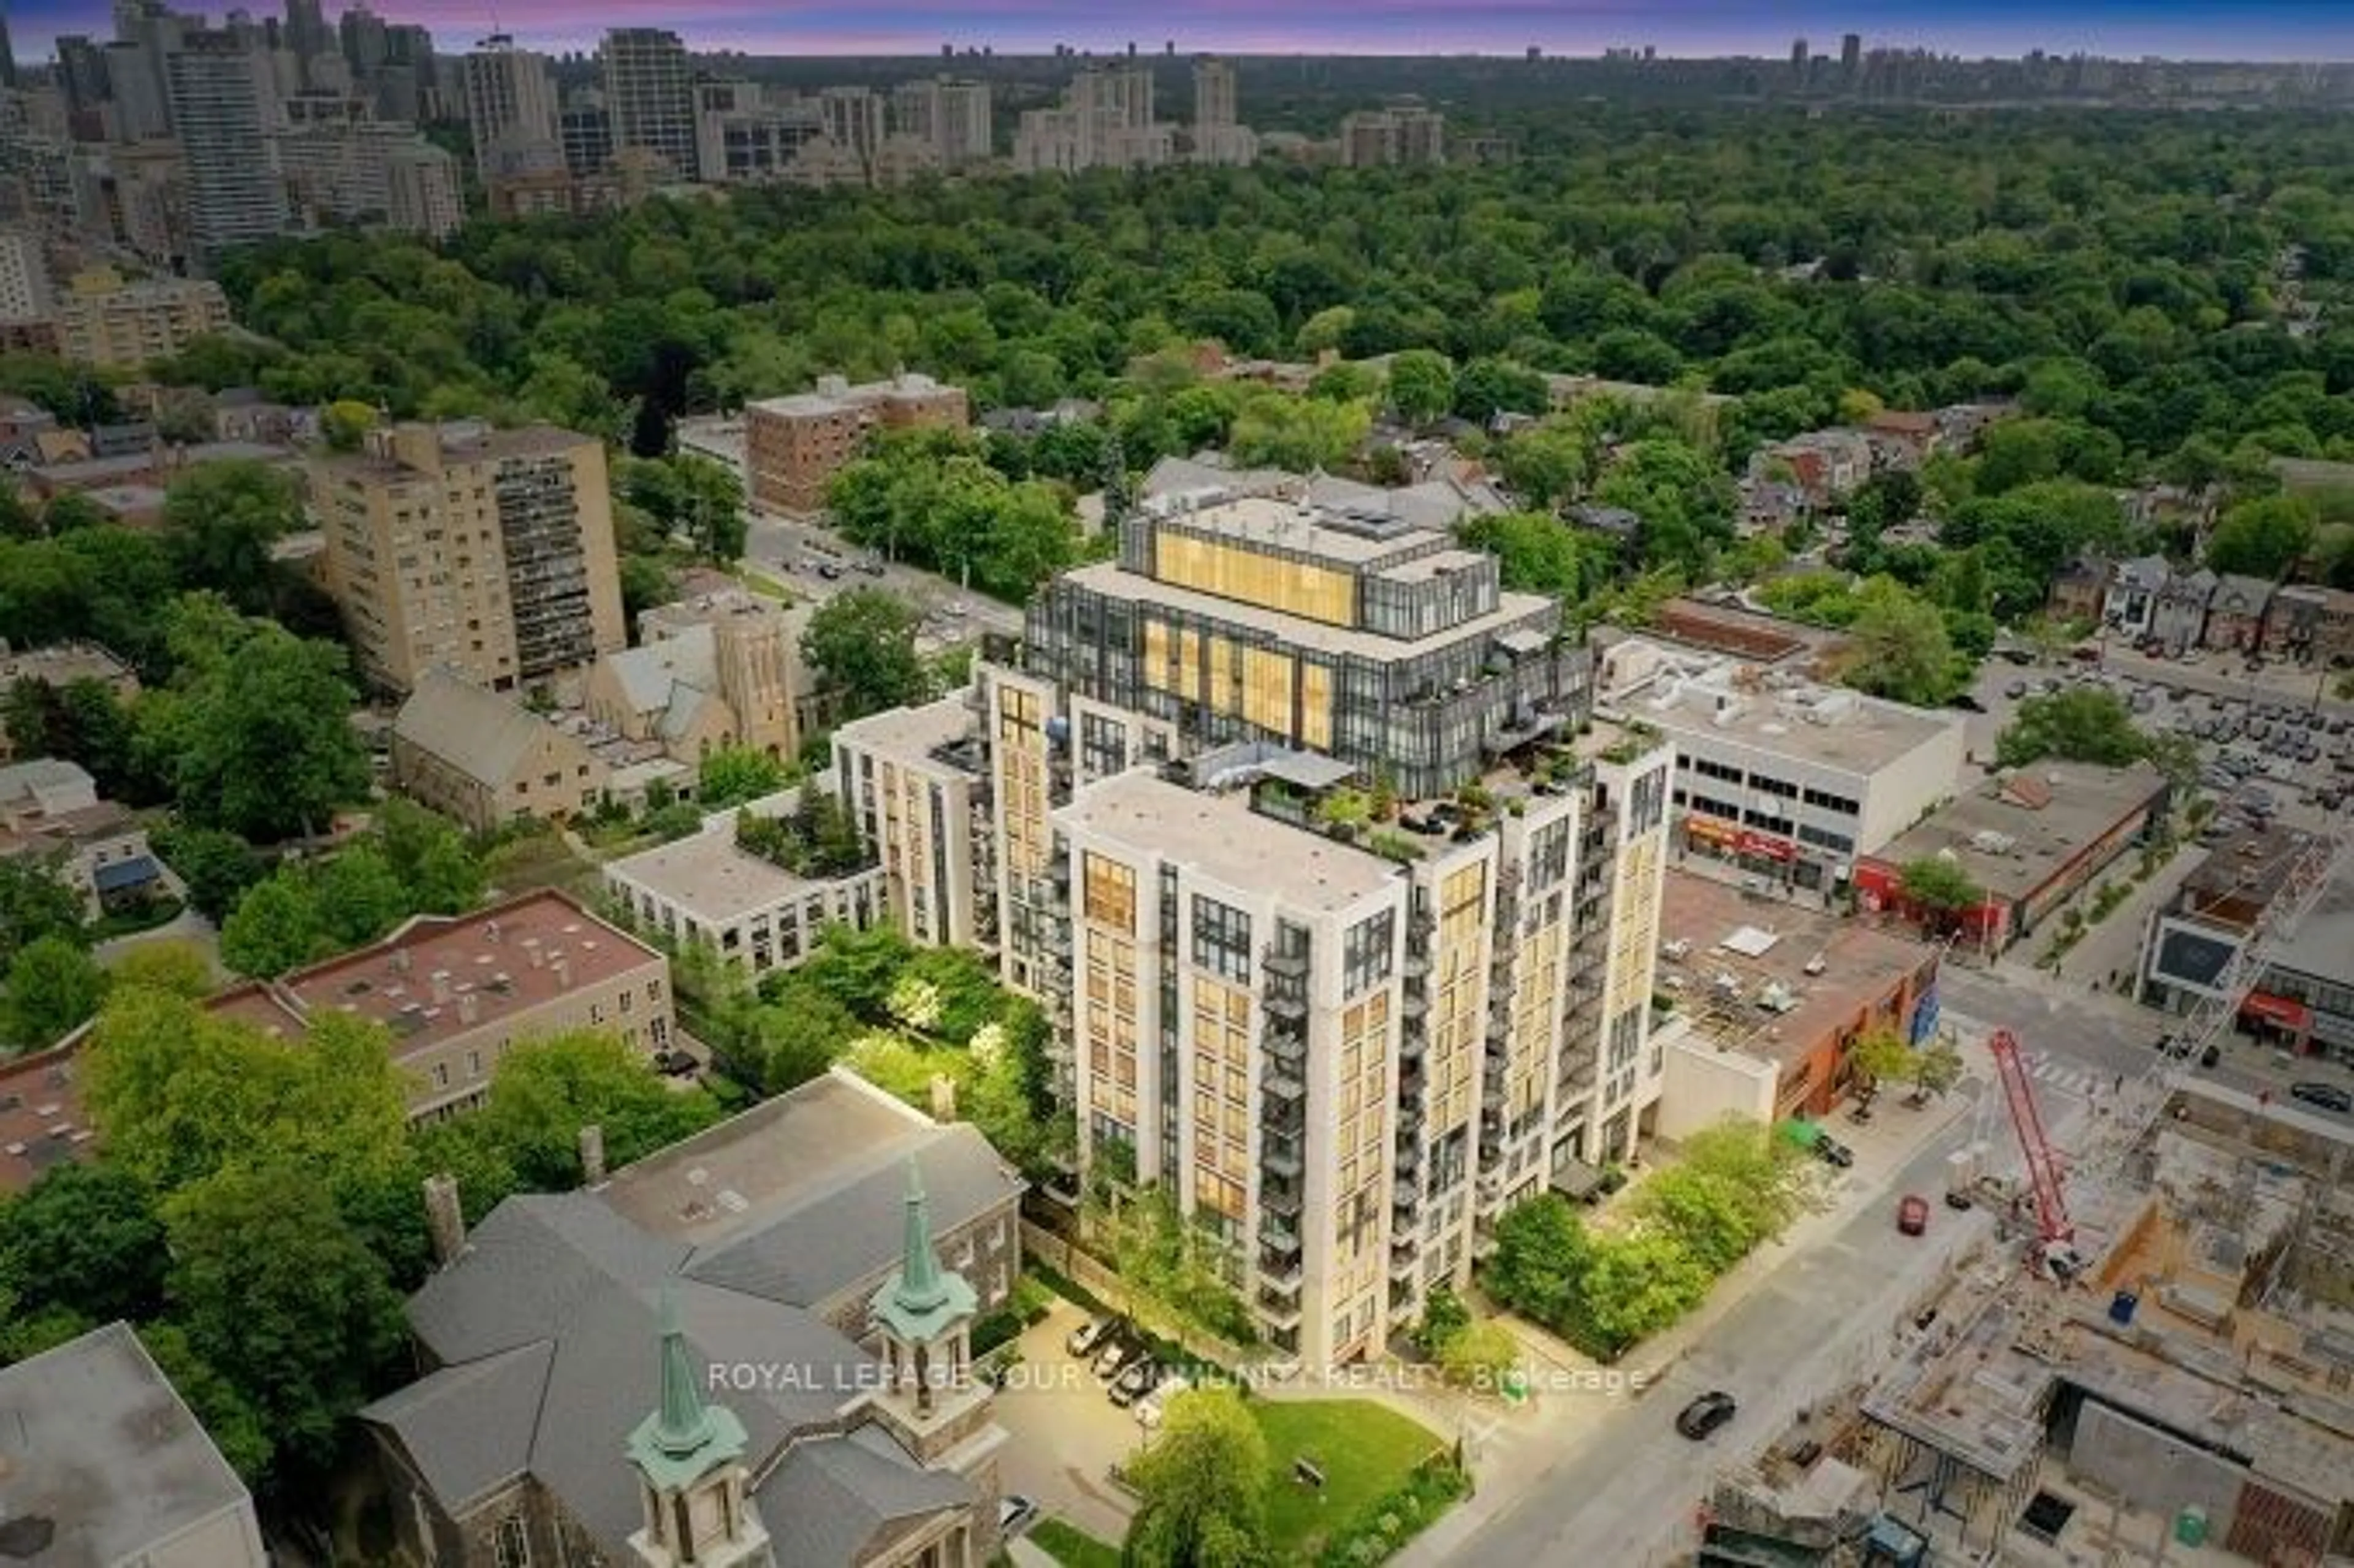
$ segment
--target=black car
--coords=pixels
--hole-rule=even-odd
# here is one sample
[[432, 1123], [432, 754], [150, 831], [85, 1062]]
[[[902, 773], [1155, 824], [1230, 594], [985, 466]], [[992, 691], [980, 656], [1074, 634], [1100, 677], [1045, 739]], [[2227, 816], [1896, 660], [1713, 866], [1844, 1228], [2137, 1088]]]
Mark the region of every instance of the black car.
[[2290, 1095], [2302, 1102], [2340, 1114], [2354, 1113], [2354, 1094], [2336, 1086], [2319, 1083], [2302, 1082], [2291, 1085]]
[[1849, 1169], [1853, 1163], [1852, 1151], [1842, 1143], [1827, 1136], [1819, 1137], [1814, 1146], [1816, 1156], [1837, 1169]]
[[1112, 1337], [1119, 1326], [1117, 1320], [1109, 1318], [1100, 1318], [1092, 1319], [1073, 1331], [1066, 1340], [1066, 1349], [1072, 1356], [1087, 1359], [1096, 1352]]
[[1733, 1418], [1738, 1407], [1734, 1396], [1722, 1391], [1710, 1391], [1691, 1402], [1675, 1417], [1676, 1431], [1688, 1439], [1697, 1441], [1704, 1439]]
[[838, 580], [843, 577], [843, 571], [840, 567], [832, 563], [827, 563], [818, 568], [820, 577], [827, 580]]
[[1126, 1366], [1113, 1381], [1108, 1393], [1109, 1401], [1117, 1407], [1126, 1408], [1157, 1387], [1164, 1371], [1158, 1362], [1148, 1356]]

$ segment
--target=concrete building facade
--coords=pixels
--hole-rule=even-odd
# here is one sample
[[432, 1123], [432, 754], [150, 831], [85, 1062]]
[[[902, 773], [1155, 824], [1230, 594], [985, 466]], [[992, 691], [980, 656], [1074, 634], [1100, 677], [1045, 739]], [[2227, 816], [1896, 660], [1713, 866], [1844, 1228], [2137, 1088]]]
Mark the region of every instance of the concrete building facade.
[[543, 174], [562, 165], [557, 95], [544, 56], [516, 48], [512, 38], [502, 35], [487, 38], [458, 60], [459, 92], [473, 145], [478, 174], [486, 182], [494, 175]]
[[995, 950], [996, 908], [986, 773], [973, 727], [970, 694], [957, 694], [920, 708], [895, 710], [843, 725], [832, 741], [836, 792], [856, 819], [862, 838], [880, 860], [885, 906], [902, 934], [918, 944]]
[[364, 679], [404, 694], [431, 667], [446, 666], [494, 691], [514, 691], [583, 667], [625, 643], [604, 448], [598, 440], [543, 426], [499, 432], [476, 426], [411, 423], [370, 432], [361, 454], [321, 457], [311, 467], [312, 503], [324, 535], [325, 584], [339, 604]]
[[1727, 657], [1701, 654], [1632, 636], [1606, 644], [1596, 663], [1597, 709], [1654, 726], [1669, 736], [1678, 754], [1675, 793], [1681, 848], [1734, 862], [1776, 882], [1829, 892], [1851, 878], [1858, 857], [1873, 853], [1959, 789], [1966, 747], [1961, 715], [1910, 708]]
[[136, 368], [177, 354], [196, 337], [226, 330], [231, 322], [228, 300], [217, 283], [203, 280], [160, 280], [127, 282], [110, 270], [100, 269], [76, 275], [56, 302], [59, 352], [69, 360], [102, 368]]
[[667, 160], [676, 178], [692, 179], [698, 174], [691, 66], [684, 45], [675, 33], [658, 28], [629, 27], [608, 30], [599, 52], [606, 111], [611, 123], [613, 149], [644, 148]]
[[871, 865], [838, 877], [805, 877], [786, 870], [737, 844], [737, 812], [716, 814], [695, 835], [605, 864], [603, 877], [607, 892], [640, 927], [674, 942], [695, 942], [751, 978], [799, 967], [814, 950], [826, 926], [841, 923], [863, 930], [882, 916], [885, 901], [882, 870]]

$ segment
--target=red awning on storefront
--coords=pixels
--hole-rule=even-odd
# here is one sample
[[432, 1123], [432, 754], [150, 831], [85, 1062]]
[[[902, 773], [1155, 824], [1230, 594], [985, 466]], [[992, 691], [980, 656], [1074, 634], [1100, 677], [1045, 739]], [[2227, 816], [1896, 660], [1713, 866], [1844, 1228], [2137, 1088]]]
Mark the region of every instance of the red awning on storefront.
[[1787, 862], [1796, 858], [1796, 846], [1787, 840], [1759, 832], [1744, 830], [1738, 836], [1735, 846], [1740, 854]]
[[2239, 1010], [2243, 1018], [2255, 1018], [2301, 1034], [2308, 1033], [2312, 1025], [2312, 1010], [2302, 1002], [2260, 991], [2251, 991]]

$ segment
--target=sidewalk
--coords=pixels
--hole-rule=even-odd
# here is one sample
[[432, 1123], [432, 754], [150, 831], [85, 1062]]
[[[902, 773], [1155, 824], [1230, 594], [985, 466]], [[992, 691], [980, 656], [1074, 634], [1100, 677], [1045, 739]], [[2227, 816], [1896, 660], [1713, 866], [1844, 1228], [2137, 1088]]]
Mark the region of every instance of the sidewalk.
[[1949, 1095], [1915, 1110], [1885, 1095], [1868, 1125], [1835, 1117], [1836, 1136], [1855, 1152], [1854, 1167], [1835, 1173], [1823, 1206], [1800, 1217], [1782, 1237], [1762, 1247], [1721, 1279], [1700, 1308], [1671, 1329], [1637, 1347], [1617, 1367], [1604, 1369], [1543, 1329], [1514, 1319], [1507, 1322], [1536, 1358], [1557, 1368], [1625, 1381], [1601, 1399], [1584, 1393], [1549, 1397], [1541, 1392], [1519, 1411], [1498, 1411], [1472, 1449], [1474, 1493], [1393, 1559], [1399, 1568], [1433, 1568], [1458, 1561], [1470, 1540], [1490, 1521], [1524, 1501], [1551, 1468], [1589, 1440], [1605, 1435], [1604, 1425], [1617, 1406], [1645, 1398], [1733, 1312], [1793, 1258], [1827, 1244], [1860, 1213], [1888, 1199], [1889, 1183], [1930, 1144], [1969, 1114], [1992, 1084], [1982, 1046], [1962, 1046], [1974, 1069]]

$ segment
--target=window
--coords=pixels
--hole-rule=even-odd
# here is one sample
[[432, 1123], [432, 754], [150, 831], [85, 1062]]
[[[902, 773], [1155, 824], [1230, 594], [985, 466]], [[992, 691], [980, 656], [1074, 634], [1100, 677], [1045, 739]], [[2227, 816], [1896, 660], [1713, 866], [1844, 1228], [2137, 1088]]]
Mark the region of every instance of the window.
[[1860, 808], [1857, 801], [1808, 787], [1803, 793], [1803, 800], [1809, 806], [1848, 816], [1860, 816]]
[[631, 1012], [633, 1000], [632, 993], [625, 989], [619, 994], [618, 1002], [619, 1012], [624, 1014]]
[[1136, 916], [1136, 873], [1134, 867], [1091, 852], [1083, 856], [1083, 906], [1087, 917], [1128, 933], [1134, 933]]
[[1394, 928], [1394, 910], [1384, 910], [1352, 926], [1345, 935], [1343, 949], [1344, 996], [1354, 997], [1387, 978], [1392, 973]]
[[1246, 913], [1198, 894], [1193, 900], [1193, 963], [1223, 978], [1246, 984], [1250, 980], [1250, 918]]
[[1797, 785], [1785, 780], [1763, 775], [1752, 774], [1750, 781], [1753, 788], [1764, 792], [1786, 798], [1796, 798], [1799, 792]]
[[434, 1086], [437, 1089], [446, 1089], [450, 1083], [450, 1074], [449, 1065], [446, 1062], [435, 1064], [431, 1075]]
[[507, 1514], [497, 1522], [494, 1533], [494, 1550], [496, 1568], [528, 1568], [531, 1562], [527, 1530], [522, 1513]]

